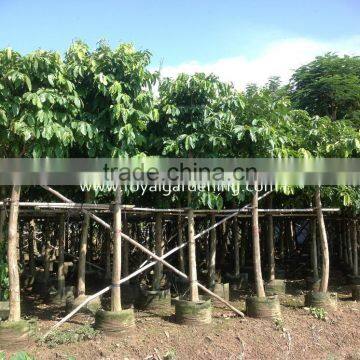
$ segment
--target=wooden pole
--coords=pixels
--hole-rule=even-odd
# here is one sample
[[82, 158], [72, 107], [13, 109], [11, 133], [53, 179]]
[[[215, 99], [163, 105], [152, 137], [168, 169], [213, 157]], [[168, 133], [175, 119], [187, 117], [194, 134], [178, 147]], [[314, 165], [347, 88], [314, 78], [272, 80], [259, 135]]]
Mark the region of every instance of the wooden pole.
[[[4, 238], [4, 229], [6, 217], [5, 207], [1, 205], [0, 210], [0, 243], [3, 242]], [[2, 201], [4, 199], [6, 195], [6, 191], [4, 186], [1, 186], [0, 189], [0, 195]]]
[[[163, 255], [164, 249], [164, 243], [162, 231], [163, 224], [162, 219], [162, 215], [161, 213], [157, 213], [155, 217], [155, 251], [156, 255], [160, 257]], [[161, 282], [163, 275], [163, 264], [158, 262], [155, 266], [153, 285], [153, 289], [158, 291], [161, 287]]]
[[190, 301], [197, 302], [199, 301], [198, 287], [197, 280], [197, 276], [196, 253], [196, 245], [194, 237], [195, 233], [194, 226], [194, 219], [193, 210], [189, 209], [187, 213], [188, 217], [188, 246], [189, 268], [190, 294]]
[[357, 223], [355, 219], [352, 224], [353, 232], [353, 238], [352, 236], [353, 244], [353, 275], [357, 277], [359, 275], [358, 262], [358, 240], [357, 235], [358, 237], [357, 228]]
[[44, 283], [45, 289], [43, 290], [47, 290], [48, 282], [49, 284], [50, 272], [50, 263], [51, 249], [50, 238], [52, 234], [50, 224], [45, 224], [44, 236], [45, 238], [44, 262]]
[[[177, 220], [177, 224], [178, 240], [178, 244], [181, 245], [183, 244], [183, 231], [182, 220], [181, 215], [178, 215]], [[185, 267], [185, 257], [183, 248], [182, 247], [179, 251], [179, 267], [180, 271], [184, 273], [186, 272]]]
[[233, 221], [234, 242], [234, 259], [235, 275], [237, 278], [240, 274], [240, 240], [241, 240], [238, 220], [236, 217]]
[[[125, 242], [122, 242], [123, 250], [123, 264], [122, 269], [124, 277], [125, 276], [129, 275], [129, 244], [126, 240]], [[130, 227], [126, 217], [124, 217], [123, 222], [123, 231], [125, 234], [129, 234]]]
[[[86, 265], [87, 245], [89, 230], [90, 223], [90, 219], [89, 215], [85, 213], [84, 218], [82, 223], [81, 238], [79, 250], [78, 272], [77, 287], [77, 296], [85, 295], [86, 291]], [[86, 191], [84, 200], [87, 204], [90, 200], [90, 192]]]
[[352, 236], [352, 226], [351, 221], [348, 221], [347, 239], [348, 249], [348, 253], [349, 265], [352, 270], [353, 268], [353, 261]]
[[8, 320], [14, 322], [19, 321], [21, 316], [20, 301], [20, 283], [18, 265], [17, 257], [18, 237], [18, 225], [19, 203], [20, 196], [21, 190], [21, 186], [17, 185], [13, 185], [11, 195], [10, 213], [9, 217], [8, 234], [8, 249], [7, 253], [8, 259], [9, 283], [9, 307], [10, 311]]
[[114, 228], [113, 237], [114, 249], [113, 264], [112, 281], [111, 304], [111, 311], [118, 312], [122, 310], [121, 303], [121, 291], [120, 287], [121, 273], [121, 236], [123, 235], [121, 231], [121, 188], [122, 187], [118, 186], [116, 192], [114, 208]]
[[319, 278], [318, 267], [318, 263], [317, 244], [317, 228], [316, 219], [313, 219], [311, 223], [311, 250], [311, 261], [313, 276], [316, 280], [317, 279]]
[[253, 255], [254, 271], [256, 291], [257, 297], [265, 297], [265, 294], [263, 281], [261, 267], [260, 243], [259, 228], [258, 205], [258, 192], [256, 191], [257, 187], [257, 182], [258, 181], [254, 180], [254, 188], [255, 188], [252, 201], [252, 228], [253, 250]]
[[315, 194], [315, 202], [317, 217], [318, 224], [319, 228], [321, 248], [322, 252], [322, 276], [320, 286], [320, 292], [327, 292], [328, 288], [329, 274], [329, 252], [328, 245], [327, 236], [324, 219], [322, 211], [321, 197], [320, 192], [320, 187], [316, 185]]
[[104, 237], [103, 241], [105, 241], [105, 274], [104, 276], [106, 280], [111, 280], [111, 241], [110, 236], [107, 232]]
[[57, 288], [59, 297], [63, 297], [65, 293], [65, 283], [64, 262], [64, 255], [65, 231], [65, 216], [62, 214], [60, 217], [59, 225], [58, 240], [58, 290]]
[[[268, 214], [268, 229], [267, 236], [268, 258], [269, 276], [269, 280], [271, 281], [275, 280], [275, 259], [274, 238], [274, 232], [273, 217], [271, 213], [269, 216]], [[272, 206], [272, 197], [271, 195], [268, 199], [268, 204], [270, 209]]]
[[30, 220], [28, 244], [29, 258], [29, 272], [32, 278], [35, 276], [35, 259], [34, 248], [36, 245], [36, 223], [34, 219]]
[[[215, 285], [216, 279], [216, 244], [217, 246], [216, 230], [214, 227], [210, 232], [210, 239], [209, 260], [208, 276], [209, 288], [213, 289]], [[211, 214], [211, 224], [212, 228], [215, 224], [216, 222], [215, 213]]]

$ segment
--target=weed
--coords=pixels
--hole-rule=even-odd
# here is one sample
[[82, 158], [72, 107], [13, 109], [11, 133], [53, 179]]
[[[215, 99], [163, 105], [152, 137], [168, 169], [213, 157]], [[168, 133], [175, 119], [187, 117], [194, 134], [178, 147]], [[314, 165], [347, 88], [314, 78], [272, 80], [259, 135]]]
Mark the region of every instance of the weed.
[[279, 318], [276, 318], [274, 322], [275, 326], [275, 329], [279, 331], [284, 331], [284, 323], [283, 319]]
[[175, 349], [172, 349], [168, 351], [167, 352], [163, 357], [163, 360], [175, 360], [176, 358], [176, 353]]
[[44, 340], [43, 338], [39, 339], [39, 342], [51, 348], [61, 344], [65, 344], [74, 343], [86, 340], [94, 339], [98, 335], [99, 331], [94, 329], [89, 325], [83, 325], [83, 326], [63, 331], [56, 331], [49, 334]]
[[311, 315], [317, 319], [325, 321], [326, 319], [327, 312], [322, 308], [310, 307], [310, 309], [309, 310]]

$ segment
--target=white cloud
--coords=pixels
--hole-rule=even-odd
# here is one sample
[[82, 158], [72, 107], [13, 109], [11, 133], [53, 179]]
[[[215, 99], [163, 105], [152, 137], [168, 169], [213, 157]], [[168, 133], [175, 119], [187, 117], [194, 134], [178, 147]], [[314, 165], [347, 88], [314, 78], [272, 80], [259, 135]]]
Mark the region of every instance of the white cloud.
[[286, 39], [270, 43], [257, 57], [250, 59], [244, 56], [240, 56], [220, 59], [212, 63], [202, 64], [195, 60], [190, 61], [176, 66], [166, 66], [161, 69], [161, 75], [166, 76], [173, 77], [182, 72], [192, 74], [196, 72], [215, 73], [222, 81], [231, 82], [238, 88], [243, 89], [247, 83], [255, 83], [261, 85], [265, 83], [270, 76], [280, 76], [283, 82], [287, 82], [291, 76], [294, 69], [313, 60], [315, 56], [321, 55], [327, 52], [335, 52], [339, 54], [360, 55], [360, 35], [345, 39], [329, 42], [322, 42], [304, 38], [298, 38]]

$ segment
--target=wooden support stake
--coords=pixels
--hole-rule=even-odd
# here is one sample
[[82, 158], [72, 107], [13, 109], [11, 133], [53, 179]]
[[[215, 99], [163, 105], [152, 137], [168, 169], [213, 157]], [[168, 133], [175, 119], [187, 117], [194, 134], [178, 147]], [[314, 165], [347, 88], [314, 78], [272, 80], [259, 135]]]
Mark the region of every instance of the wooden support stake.
[[[269, 278], [269, 282], [275, 280], [275, 259], [274, 238], [274, 229], [273, 218], [272, 214], [268, 214], [268, 230], [267, 234], [268, 256]], [[268, 199], [268, 204], [270, 209], [272, 206], [272, 197], [271, 195]]]

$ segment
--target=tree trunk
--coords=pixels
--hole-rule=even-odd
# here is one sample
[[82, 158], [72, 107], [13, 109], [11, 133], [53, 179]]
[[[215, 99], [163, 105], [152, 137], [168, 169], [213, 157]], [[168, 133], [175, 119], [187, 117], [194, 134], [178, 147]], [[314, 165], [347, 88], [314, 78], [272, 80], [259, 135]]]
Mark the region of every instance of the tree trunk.
[[353, 234], [352, 238], [353, 242], [353, 274], [354, 276], [358, 276], [359, 272], [358, 265], [358, 251], [357, 224], [355, 220], [354, 220], [352, 224], [352, 228]]
[[[217, 244], [216, 232], [216, 228], [215, 228], [211, 230], [210, 231], [210, 243], [209, 258], [208, 279], [210, 289], [213, 289], [215, 285], [216, 279], [216, 248]], [[215, 214], [211, 214], [211, 226], [215, 225], [216, 221], [215, 216]]]
[[110, 280], [111, 278], [111, 240], [108, 232], [106, 232], [104, 237], [105, 245], [105, 278], [106, 280]]
[[111, 311], [118, 312], [122, 310], [121, 303], [121, 291], [120, 287], [121, 273], [121, 187], [119, 186], [117, 187], [114, 207], [114, 211], [113, 238], [114, 248], [113, 263], [112, 282], [111, 305]]
[[240, 253], [241, 263], [241, 267], [245, 266], [246, 260], [246, 253], [247, 255], [246, 246], [247, 244], [245, 235], [248, 234], [247, 227], [247, 222], [244, 222], [242, 225], [242, 229], [241, 233], [242, 235], [240, 239], [241, 244]]
[[44, 232], [45, 241], [44, 260], [44, 286], [45, 286], [44, 290], [47, 290], [48, 285], [50, 276], [50, 258], [51, 254], [50, 239], [52, 233], [51, 229], [50, 224], [45, 224], [46, 228]]
[[265, 297], [265, 294], [263, 281], [261, 267], [260, 245], [259, 228], [258, 203], [258, 192], [256, 191], [257, 187], [257, 181], [254, 181], [254, 188], [255, 188], [252, 200], [252, 227], [253, 249], [253, 255], [254, 271], [256, 290], [257, 297]]
[[283, 220], [281, 224], [280, 231], [280, 258], [281, 262], [284, 262], [285, 256], [285, 233], [286, 235], [285, 226], [285, 221], [287, 220]]
[[235, 275], [237, 278], [240, 274], [240, 241], [241, 239], [238, 220], [235, 216], [235, 218], [233, 221], [234, 242], [234, 255], [235, 265], [234, 263], [235, 269]]
[[62, 215], [60, 215], [59, 227], [58, 238], [58, 275], [58, 296], [63, 297], [65, 293], [65, 283], [64, 262], [64, 256], [65, 234], [65, 217], [62, 213]]
[[29, 233], [28, 243], [29, 259], [29, 272], [33, 278], [35, 275], [35, 260], [34, 249], [36, 245], [36, 223], [34, 219], [33, 218], [30, 222]]
[[[124, 241], [123, 243], [122, 241], [123, 251], [123, 265], [122, 267], [123, 275], [125, 278], [128, 274], [129, 276], [129, 243], [128, 241]], [[130, 227], [126, 217], [125, 217], [123, 221], [123, 230], [124, 234], [129, 235]]]
[[[274, 239], [274, 230], [273, 217], [270, 213], [268, 216], [268, 229], [267, 236], [268, 258], [269, 276], [269, 280], [271, 281], [275, 280], [275, 260]], [[271, 210], [272, 206], [272, 196], [270, 195], [268, 202], [268, 206]]]
[[328, 245], [327, 236], [324, 219], [322, 209], [321, 199], [320, 192], [320, 187], [316, 185], [315, 196], [315, 204], [316, 208], [317, 218], [319, 229], [321, 246], [322, 256], [322, 274], [320, 287], [319, 292], [327, 292], [328, 288], [329, 274], [329, 252]]
[[[178, 238], [178, 244], [179, 246], [183, 244], [183, 230], [181, 218], [182, 219], [181, 215], [180, 214], [177, 218], [177, 222]], [[184, 248], [181, 248], [179, 251], [179, 270], [184, 273], [185, 273], [185, 263]]]
[[348, 222], [347, 237], [348, 254], [349, 264], [350, 268], [353, 269], [353, 253], [352, 249], [351, 228], [351, 221]]
[[[4, 241], [4, 228], [5, 224], [6, 216], [5, 206], [2, 206], [0, 209], [0, 243]], [[1, 186], [0, 189], [0, 201], [4, 201], [4, 200], [6, 196], [6, 191], [4, 186]]]
[[311, 263], [313, 275], [314, 278], [317, 279], [319, 278], [318, 268], [318, 264], [317, 245], [317, 228], [316, 219], [313, 219], [311, 225]]
[[188, 216], [188, 246], [189, 268], [190, 294], [190, 301], [196, 302], [199, 301], [198, 287], [197, 284], [197, 276], [196, 253], [196, 245], [194, 237], [195, 236], [194, 223], [194, 219], [193, 210], [189, 209], [187, 214]]
[[[85, 295], [86, 291], [86, 284], [85, 280], [86, 276], [86, 264], [87, 244], [90, 222], [90, 217], [88, 214], [84, 214], [82, 225], [81, 239], [80, 244], [79, 250], [78, 271], [77, 296]], [[84, 198], [85, 203], [90, 202], [90, 192], [85, 192], [85, 200]]]
[[[162, 214], [160, 213], [156, 213], [155, 222], [155, 253], [160, 257], [162, 257], [164, 252], [164, 241], [162, 233]], [[163, 275], [163, 264], [159, 262], [158, 261], [155, 265], [154, 274], [153, 289], [156, 290], [160, 290], [161, 286], [161, 282]]]
[[343, 258], [343, 235], [342, 226], [342, 222], [340, 219], [338, 227], [339, 239], [339, 249], [338, 247], [339, 254], [339, 258], [342, 262]]
[[19, 272], [17, 258], [18, 236], [18, 225], [19, 203], [20, 196], [21, 190], [21, 186], [17, 185], [13, 185], [12, 189], [10, 210], [8, 230], [8, 250], [7, 254], [8, 258], [9, 278], [9, 307], [10, 311], [8, 321], [19, 321], [21, 316], [20, 299], [20, 287]]

